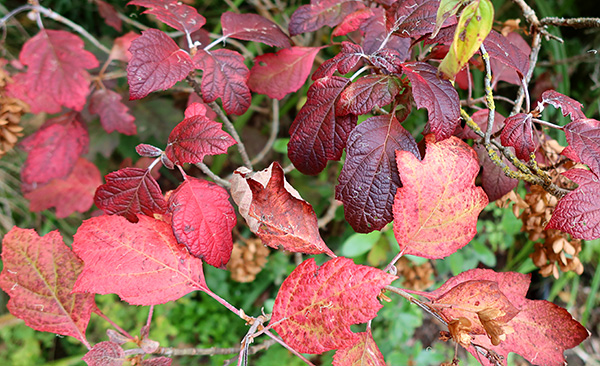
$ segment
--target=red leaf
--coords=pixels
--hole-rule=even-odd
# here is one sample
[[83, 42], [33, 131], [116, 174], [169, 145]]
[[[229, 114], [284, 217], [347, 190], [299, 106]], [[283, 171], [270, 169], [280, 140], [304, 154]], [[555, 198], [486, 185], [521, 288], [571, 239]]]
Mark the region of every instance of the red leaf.
[[202, 270], [202, 261], [188, 253], [186, 249], [179, 245], [173, 235], [170, 224], [140, 214], [138, 223], [132, 223], [119, 216], [102, 216], [83, 221], [74, 237], [73, 250], [84, 261], [84, 268], [74, 287], [74, 292], [88, 292], [100, 294], [116, 293], [123, 300], [133, 305], [154, 305], [176, 300], [192, 291], [207, 289]]
[[3, 269], [0, 275], [0, 287], [11, 297], [6, 307], [14, 316], [24, 320], [26, 325], [36, 330], [71, 336], [87, 344], [85, 333], [91, 312], [95, 308], [94, 295], [74, 294], [70, 293], [82, 268], [82, 263], [64, 243], [57, 229], [40, 238], [34, 230], [13, 227], [4, 237], [2, 243], [2, 253]]
[[310, 87], [307, 94], [307, 100], [298, 113], [290, 129], [290, 140], [288, 144], [288, 156], [296, 168], [304, 174], [317, 174], [325, 168], [328, 160], [339, 160], [346, 145], [346, 141], [351, 130], [356, 126], [357, 116], [349, 115], [341, 117], [336, 115], [336, 103], [340, 94], [350, 80], [339, 77], [325, 77], [314, 82]]
[[289, 47], [290, 43], [287, 35], [281, 30], [277, 24], [257, 14], [240, 14], [227, 11], [221, 15], [221, 20], [223, 31], [223, 36], [243, 40], [261, 42], [270, 46], [278, 47], [282, 48]]
[[112, 5], [102, 0], [96, 0], [96, 2], [100, 16], [105, 20], [105, 23], [120, 32], [122, 31], [122, 20], [118, 17], [118, 13]]
[[388, 74], [397, 74], [401, 73], [402, 67], [403, 57], [398, 51], [388, 48], [384, 48], [377, 51], [368, 57], [372, 65], [380, 69], [383, 73]]
[[543, 109], [543, 104], [549, 104], [553, 106], [562, 110], [562, 113], [565, 117], [569, 115], [572, 121], [577, 121], [575, 120], [586, 118], [586, 117], [581, 110], [583, 105], [577, 101], [554, 90], [547, 90], [541, 95], [541, 100], [542, 106], [538, 107], [540, 109], [540, 113]]
[[171, 366], [172, 362], [172, 359], [167, 357], [155, 357], [157, 358], [146, 359], [142, 361], [141, 366]]
[[145, 157], [157, 157], [161, 155], [163, 151], [159, 148], [152, 145], [146, 144], [140, 144], [135, 147], [136, 151], [140, 156]]
[[[529, 46], [518, 33], [512, 32], [506, 37], [492, 29], [483, 43], [491, 59], [492, 74], [495, 79], [507, 81], [517, 85], [521, 84], [521, 79], [527, 74], [529, 67], [529, 57], [531, 50]], [[515, 70], [511, 73], [504, 72], [504, 67]]]
[[310, 74], [315, 56], [321, 48], [319, 47], [293, 47], [280, 50], [276, 54], [271, 53], [258, 56], [255, 59], [255, 63], [250, 72], [250, 76], [248, 80], [248, 86], [254, 91], [261, 94], [265, 94], [272, 98], [275, 98], [280, 100], [288, 94], [297, 91], [303, 85]]
[[440, 79], [437, 74], [437, 69], [429, 64], [421, 62], [413, 62], [402, 65], [404, 73], [411, 82], [413, 96], [418, 108], [426, 108], [428, 111], [428, 131], [434, 133], [437, 140], [442, 140], [450, 137], [455, 130], [460, 121], [460, 103], [458, 93], [449, 81]]
[[[440, 0], [406, 0], [401, 2], [396, 2], [388, 12], [388, 26], [390, 28], [395, 29], [395, 33], [401, 37], [413, 38], [417, 38], [433, 31], [436, 23], [437, 11], [440, 5]], [[456, 23], [456, 17], [450, 17], [444, 21], [443, 26], [448, 26]]]
[[184, 78], [194, 69], [194, 65], [190, 56], [187, 52], [179, 48], [175, 42], [163, 32], [155, 29], [149, 29], [143, 32], [141, 36], [132, 41], [129, 50], [132, 56], [127, 67], [127, 77], [130, 88], [130, 100], [140, 99], [155, 91], [168, 89]]
[[106, 184], [97, 188], [94, 200], [96, 205], [107, 214], [114, 214], [123, 216], [133, 222], [137, 222], [137, 214], [144, 214], [152, 217], [154, 213], [165, 213], [167, 208], [167, 204], [156, 181], [152, 176], [150, 170], [146, 169], [132, 168], [125, 168], [113, 172], [105, 176]]
[[169, 136], [168, 143], [165, 152], [166, 156], [174, 163], [180, 165], [184, 163], [201, 163], [205, 155], [213, 155], [226, 154], [227, 148], [237, 143], [232, 137], [221, 129], [221, 124], [206, 117], [201, 115], [194, 115], [191, 117], [187, 117], [174, 128]]
[[321, 64], [317, 70], [312, 74], [312, 80], [317, 80], [324, 77], [332, 77], [336, 70], [340, 72], [340, 74], [345, 74], [351, 71], [365, 55], [361, 46], [350, 42], [343, 41], [341, 47], [340, 53]]
[[227, 113], [239, 115], [244, 114], [250, 105], [251, 99], [251, 94], [247, 84], [249, 74], [249, 70], [244, 63], [244, 57], [237, 52], [226, 49], [219, 49], [209, 53], [203, 50], [199, 50], [194, 57], [194, 62], [197, 68], [204, 70], [201, 85], [203, 97], [206, 102], [214, 102], [219, 96], [222, 100], [224, 109]]
[[16, 97], [25, 101], [30, 105], [32, 113], [36, 114], [41, 112], [54, 113], [60, 112], [62, 106], [79, 111], [83, 109], [89, 92], [90, 78], [86, 69], [98, 67], [98, 62], [93, 54], [83, 49], [84, 43], [79, 37], [66, 31], [56, 30], [41, 30], [37, 35], [27, 41], [22, 48], [19, 58], [22, 64], [28, 66], [27, 72], [15, 76], [14, 83], [8, 85], [6, 89]]
[[110, 133], [116, 130], [117, 131], [126, 135], [134, 135], [138, 132], [134, 121], [135, 119], [132, 115], [128, 114], [129, 110], [121, 101], [122, 98], [120, 94], [114, 91], [107, 89], [99, 89], [92, 94], [89, 106], [90, 113], [95, 114], [99, 114], [101, 123], [106, 132]]
[[371, 8], [374, 14], [375, 15], [368, 19], [360, 27], [364, 34], [363, 47], [368, 55], [375, 52], [382, 46], [383, 41], [387, 39], [386, 47], [389, 48], [394, 49], [403, 55], [403, 59], [407, 59], [409, 55], [409, 49], [411, 45], [411, 40], [407, 38], [402, 38], [392, 34], [388, 39], [388, 35], [391, 30], [386, 26], [389, 20], [388, 17], [393, 15], [393, 13], [386, 14], [383, 8]]
[[342, 36], [357, 30], [366, 20], [373, 16], [373, 12], [371, 8], [362, 8], [364, 9], [359, 9], [350, 14], [346, 16], [340, 24], [334, 29], [332, 33], [332, 37]]
[[116, 38], [110, 52], [109, 57], [112, 60], [119, 60], [125, 62], [129, 62], [132, 56], [129, 49], [133, 40], [137, 39], [140, 35], [130, 31], [126, 34], [120, 37]]
[[533, 135], [532, 114], [519, 113], [506, 118], [504, 127], [500, 135], [501, 143], [505, 146], [511, 146], [515, 148], [515, 154], [518, 158], [526, 161], [530, 161], [530, 154], [536, 150], [538, 145], [534, 141]]
[[172, 214], [172, 222], [173, 232], [179, 243], [185, 245], [191, 254], [202, 259], [207, 263], [218, 268], [223, 268], [230, 259], [233, 244], [231, 232], [236, 223], [235, 211], [229, 202], [229, 195], [226, 190], [211, 182], [187, 176], [186, 180], [169, 196], [169, 210]]
[[151, 14], [156, 16], [158, 20], [178, 30], [189, 34], [201, 28], [206, 23], [206, 19], [197, 12], [196, 9], [177, 0], [133, 0], [128, 3], [128, 5], [136, 5], [151, 8], [143, 12], [146, 14]]
[[377, 298], [382, 288], [391, 283], [396, 277], [373, 267], [355, 265], [350, 258], [336, 257], [318, 268], [313, 258], [306, 260], [295, 269], [283, 283], [276, 298], [271, 321], [273, 327], [287, 344], [299, 352], [318, 354], [332, 349], [347, 348], [360, 341], [361, 336], [350, 331], [350, 325], [366, 322], [374, 318], [382, 306]]
[[70, 174], [80, 156], [87, 151], [89, 144], [89, 136], [85, 126], [82, 122], [79, 113], [71, 112], [46, 121], [40, 129], [23, 141], [21, 146], [29, 153], [21, 172], [21, 180], [26, 187], [24, 191], [30, 191], [56, 178], [65, 178]]
[[64, 218], [70, 215], [74, 212], [86, 212], [93, 205], [95, 192], [97, 187], [102, 184], [100, 172], [95, 165], [83, 158], [79, 159], [71, 173], [65, 178], [55, 178], [45, 185], [24, 194], [26, 199], [30, 200], [30, 211], [35, 212], [43, 211], [52, 207], [56, 207], [56, 216], [59, 218]]
[[109, 341], [105, 341], [97, 344], [83, 356], [82, 360], [86, 362], [88, 366], [121, 366], [126, 359], [124, 351], [119, 344]]
[[567, 124], [564, 128], [564, 130], [568, 144], [569, 142], [568, 152], [575, 154], [579, 161], [589, 166], [592, 171], [598, 176], [600, 173], [600, 121], [592, 119], [581, 119]]
[[478, 215], [488, 202], [487, 197], [481, 188], [474, 185], [474, 181], [479, 171], [479, 165], [475, 151], [464, 142], [453, 136], [437, 143], [433, 134], [425, 135], [426, 153], [424, 160], [419, 161], [414, 154], [406, 151], [397, 151], [397, 164], [403, 186], [397, 190], [394, 202], [394, 232], [402, 249], [406, 247], [405, 254], [411, 254], [433, 259], [446, 257], [467, 244], [476, 235], [476, 224]]
[[597, 175], [585, 169], [573, 169], [566, 171], [563, 175], [578, 184], [578, 188], [570, 192], [559, 201], [546, 228], [547, 229], [557, 229], [570, 234], [576, 239], [592, 240], [600, 238], [600, 207], [597, 202], [600, 202], [600, 181]]
[[380, 229], [393, 220], [393, 208], [394, 198], [397, 188], [402, 186], [398, 172], [395, 155], [396, 149], [411, 152], [420, 160], [418, 147], [413, 137], [400, 124], [394, 115], [380, 115], [368, 119], [362, 123], [351, 132], [348, 141], [346, 160], [338, 179], [339, 183], [336, 187], [336, 199], [343, 201], [345, 217], [356, 232], [365, 233]]
[[[216, 118], [216, 113], [213, 111], [203, 103], [199, 102], [191, 102], [187, 107], [184, 113], [185, 119], [187, 119], [196, 116], [201, 116], [213, 120]], [[190, 95], [196, 95], [195, 93]]]
[[351, 346], [347, 348], [337, 350], [333, 357], [333, 366], [359, 365], [362, 366], [386, 366], [384, 359], [371, 334], [370, 328], [368, 328], [366, 332], [356, 334], [361, 338]]
[[342, 22], [345, 17], [357, 10], [364, 8], [365, 6], [362, 2], [358, 1], [330, 0], [323, 0], [316, 3], [301, 6], [292, 14], [289, 25], [289, 29], [290, 35], [294, 36], [302, 33], [315, 31], [326, 25], [332, 27]]
[[[501, 167], [495, 164], [490, 158], [486, 150], [483, 146], [478, 145], [474, 147], [478, 154], [480, 164], [482, 167], [482, 173], [481, 177], [482, 181], [482, 187], [488, 197], [489, 201], [494, 201], [499, 199], [518, 186], [518, 179], [511, 178], [506, 175]], [[508, 160], [502, 156], [502, 160], [507, 166], [511, 166]], [[500, 157], [501, 153], [497, 152]]]
[[361, 78], [354, 82], [344, 89], [340, 96], [337, 106], [336, 113], [341, 116], [349, 114], [359, 115], [368, 113], [375, 107], [381, 107], [391, 103], [401, 89], [401, 85], [400, 81], [397, 77], [390, 75], [373, 74]]
[[[487, 131], [487, 126], [489, 111], [488, 109], [482, 109], [477, 111], [471, 116], [474, 122], [481, 128], [483, 132]], [[461, 128], [460, 123], [455, 130], [454, 135], [462, 139], [479, 139], [479, 136], [472, 130], [468, 127]], [[499, 131], [504, 125], [505, 121], [505, 117], [496, 111], [494, 113], [494, 125], [492, 131], [492, 135]]]

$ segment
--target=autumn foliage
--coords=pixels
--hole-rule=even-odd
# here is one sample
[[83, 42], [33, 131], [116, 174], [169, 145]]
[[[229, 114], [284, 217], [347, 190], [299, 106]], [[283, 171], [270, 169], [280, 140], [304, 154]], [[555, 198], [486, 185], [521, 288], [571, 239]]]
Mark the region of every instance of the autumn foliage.
[[[483, 365], [505, 365], [508, 353], [517, 353], [535, 365], [564, 365], [564, 350], [578, 346], [590, 333], [564, 309], [547, 301], [526, 299], [531, 276], [519, 273], [476, 269], [461, 273], [431, 292], [406, 291], [393, 286], [396, 261], [404, 254], [440, 260], [468, 245], [477, 233], [477, 219], [486, 205], [515, 189], [518, 179], [540, 186], [559, 199], [545, 229], [555, 229], [584, 240], [600, 238], [600, 121], [585, 116], [579, 102], [554, 90], [545, 91], [537, 101], [529, 101], [530, 48], [519, 32], [504, 34], [492, 29], [495, 11], [490, 0], [467, 1], [445, 0], [314, 1], [286, 11], [290, 22], [279, 24], [261, 14], [222, 13], [218, 40], [208, 43], [205, 17], [192, 6], [172, 0], [133, 0], [127, 4], [154, 18], [161, 26], [121, 35], [99, 60], [75, 31], [42, 29], [23, 45], [5, 93], [29, 105], [31, 113], [52, 115], [18, 146], [28, 154], [21, 171], [22, 192], [35, 212], [55, 207], [57, 218], [98, 208], [78, 229], [69, 248], [56, 230], [40, 237], [35, 231], [15, 227], [3, 238], [0, 286], [10, 296], [9, 311], [36, 330], [75, 337], [90, 350], [83, 359], [88, 365], [170, 365], [172, 360], [147, 333], [133, 339], [113, 331], [110, 340], [91, 345], [85, 333], [92, 312], [104, 316], [94, 301], [94, 294], [115, 294], [131, 305], [157, 305], [176, 300], [193, 291], [203, 291], [244, 320], [251, 328], [240, 349], [240, 364], [247, 362], [249, 342], [260, 335], [275, 338], [295, 353], [319, 354], [335, 349], [334, 365], [386, 365], [371, 331], [371, 323], [391, 294], [398, 294], [439, 320], [447, 337], [473, 354]], [[322, 256], [303, 260], [280, 285], [272, 314], [251, 317], [210, 290], [205, 280], [203, 265], [226, 269], [241, 227], [245, 227], [273, 250]], [[105, 132], [133, 135], [139, 132], [127, 101], [136, 101], [179, 85], [192, 92], [184, 117], [161, 145], [139, 144], [135, 152], [154, 161], [147, 167], [126, 167], [105, 173], [83, 157], [91, 146], [86, 120], [96, 114]], [[390, 265], [378, 269], [337, 255], [322, 238], [314, 207], [286, 180], [285, 173], [294, 168], [307, 175], [317, 175], [342, 158], [334, 198], [343, 204], [345, 220], [359, 234], [392, 228], [399, 245]], [[230, 118], [246, 114], [258, 93], [280, 101], [306, 86], [310, 85], [288, 132], [287, 154], [292, 167], [274, 161], [261, 171], [249, 156]], [[515, 112], [505, 117], [495, 110], [492, 87], [486, 85], [482, 108], [469, 114], [460, 104], [474, 69], [484, 70], [486, 83], [508, 82], [521, 88], [526, 100], [515, 101]], [[568, 141], [557, 174], [547, 173], [557, 167], [543, 159], [542, 126], [550, 126], [540, 116], [545, 108], [557, 108], [570, 122], [563, 126], [553, 125]], [[224, 179], [212, 174], [204, 161], [210, 156], [232, 153], [237, 148], [244, 164]], [[158, 164], [181, 173], [182, 183], [165, 193], [152, 171]], [[94, 1], [107, 24], [122, 32], [121, 20], [113, 6], [99, 0]], [[311, 45], [301, 35], [327, 29], [332, 27], [329, 44]], [[109, 64], [126, 76], [127, 92], [106, 81]], [[425, 110], [427, 119], [422, 130], [410, 130], [404, 122], [418, 110]], [[224, 41], [261, 45], [263, 53], [254, 57]], [[34, 16], [47, 16], [49, 11], [33, 2]], [[337, 51], [331, 59], [319, 56], [326, 47]], [[136, 343], [139, 353], [126, 352], [125, 342]], [[368, 323], [364, 332], [353, 332], [351, 325]], [[204, 177], [192, 176], [192, 164], [204, 171]], [[539, 25], [532, 24], [532, 38], [541, 38]]]

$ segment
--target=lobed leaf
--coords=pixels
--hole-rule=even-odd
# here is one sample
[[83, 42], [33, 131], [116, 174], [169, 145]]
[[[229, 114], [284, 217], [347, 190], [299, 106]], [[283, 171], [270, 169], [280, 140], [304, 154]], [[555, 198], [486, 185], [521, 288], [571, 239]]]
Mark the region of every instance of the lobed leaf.
[[221, 15], [221, 20], [223, 31], [223, 35], [227, 37], [249, 41], [261, 42], [270, 46], [283, 48], [290, 47], [290, 42], [288, 36], [281, 30], [277, 24], [257, 14], [240, 14], [228, 11]]
[[372, 336], [370, 329], [369, 327], [366, 332], [358, 333], [360, 339], [350, 347], [337, 350], [333, 357], [333, 366], [357, 365], [364, 366], [385, 366], [386, 364], [383, 357]]
[[294, 36], [302, 33], [315, 31], [326, 25], [332, 27], [342, 22], [345, 17], [353, 12], [364, 8], [366, 6], [360, 1], [330, 0], [324, 0], [307, 5], [303, 5], [296, 9], [292, 15], [288, 26], [290, 35]]
[[361, 46], [347, 41], [343, 41], [341, 47], [340, 52], [332, 58], [321, 64], [312, 76], [312, 80], [317, 80], [326, 77], [332, 77], [336, 70], [342, 75], [351, 71], [365, 55]]
[[589, 166], [596, 175], [600, 175], [600, 121], [593, 119], [581, 119], [568, 124], [563, 128], [569, 145], [567, 148], [572, 154], [577, 155], [575, 161], [579, 161]]
[[[560, 108], [564, 117], [569, 116], [573, 122], [574, 121], [586, 118], [586, 117], [581, 110], [583, 106], [582, 104], [575, 100], [554, 90], [547, 90], [542, 94], [541, 99], [542, 106], [544, 104], [550, 104], [556, 108]], [[541, 109], [543, 110], [543, 106]]]
[[152, 14], [160, 21], [188, 35], [199, 29], [206, 23], [206, 19], [198, 13], [196, 9], [177, 0], [133, 0], [128, 3], [128, 5], [136, 5], [145, 7], [150, 9], [144, 11], [144, 14]]
[[357, 115], [366, 114], [376, 107], [381, 107], [391, 103], [401, 90], [401, 83], [399, 79], [393, 75], [372, 74], [363, 77], [352, 83], [343, 90], [336, 104], [336, 113], [340, 116], [351, 114]]
[[502, 145], [507, 146], [512, 146], [515, 150], [515, 154], [518, 158], [526, 161], [530, 161], [530, 154], [536, 150], [538, 146], [534, 140], [533, 132], [532, 115], [529, 113], [519, 113], [506, 118], [504, 127], [501, 133], [500, 137]]
[[127, 135], [134, 135], [138, 132], [134, 122], [135, 118], [128, 113], [129, 109], [121, 101], [122, 98], [120, 94], [109, 89], [99, 89], [91, 95], [89, 106], [89, 112], [93, 114], [98, 114], [100, 118], [100, 123], [107, 133], [110, 133], [116, 130], [120, 133]]

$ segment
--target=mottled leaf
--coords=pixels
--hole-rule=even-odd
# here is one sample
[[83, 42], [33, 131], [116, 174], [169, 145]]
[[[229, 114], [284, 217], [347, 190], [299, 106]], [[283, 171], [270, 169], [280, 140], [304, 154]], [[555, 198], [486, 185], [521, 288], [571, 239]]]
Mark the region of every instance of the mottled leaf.
[[240, 14], [228, 11], [221, 15], [221, 20], [223, 31], [223, 36], [243, 40], [261, 42], [270, 46], [283, 48], [291, 46], [288, 37], [277, 24], [257, 14]]
[[527, 161], [530, 159], [530, 154], [537, 149], [538, 145], [534, 140], [532, 118], [532, 114], [519, 113], [506, 118], [504, 127], [501, 133], [500, 137], [502, 145], [507, 146], [512, 146], [515, 150], [515, 155], [520, 159]]
[[129, 109], [121, 101], [122, 98], [120, 94], [109, 89], [99, 89], [93, 93], [90, 99], [89, 109], [90, 113], [100, 115], [100, 123], [107, 133], [111, 133], [115, 130], [126, 135], [134, 135], [138, 132], [134, 122], [135, 118], [128, 113]]
[[358, 341], [349, 347], [337, 350], [333, 357], [333, 366], [344, 366], [348, 365], [359, 366], [386, 366], [384, 359], [371, 334], [370, 328], [368, 328], [366, 332], [356, 334], [361, 337]]
[[133, 0], [128, 3], [128, 5], [136, 5], [151, 8], [144, 11], [144, 14], [151, 14], [157, 17], [158, 20], [178, 30], [189, 34], [201, 28], [206, 23], [206, 19], [197, 13], [196, 9], [177, 0]]
[[569, 115], [572, 121], [585, 118], [585, 116], [581, 110], [583, 106], [582, 104], [575, 100], [554, 90], [547, 90], [542, 94], [541, 99], [542, 106], [539, 111], [543, 110], [543, 104], [549, 104], [553, 106], [562, 110], [562, 113], [565, 117]]
[[173, 360], [171, 358], [165, 357], [155, 357], [157, 358], [146, 359], [142, 361], [141, 366], [171, 366]]
[[289, 29], [290, 35], [294, 36], [302, 33], [315, 31], [325, 26], [333, 27], [342, 22], [345, 17], [357, 10], [364, 8], [366, 6], [360, 1], [330, 0], [324, 0], [306, 5], [302, 5], [292, 14], [289, 25]]
[[340, 51], [337, 55], [321, 64], [317, 70], [313, 73], [312, 78], [314, 81], [324, 77], [331, 77], [337, 70], [343, 75], [351, 71], [365, 55], [361, 46], [353, 43], [344, 41], [342, 43]]
[[105, 341], [97, 344], [83, 356], [82, 360], [85, 361], [88, 366], [120, 366], [124, 363], [126, 359], [124, 351], [119, 344], [109, 341]]
[[341, 116], [352, 114], [359, 115], [369, 113], [374, 107], [381, 107], [391, 103], [401, 90], [401, 85], [400, 80], [396, 77], [391, 75], [373, 74], [361, 78], [352, 83], [343, 90], [337, 103], [336, 113]]
[[589, 166], [592, 171], [597, 175], [600, 175], [600, 121], [593, 119], [581, 119], [567, 124], [564, 128], [567, 141], [569, 145], [567, 148], [571, 153], [576, 155], [579, 161]]

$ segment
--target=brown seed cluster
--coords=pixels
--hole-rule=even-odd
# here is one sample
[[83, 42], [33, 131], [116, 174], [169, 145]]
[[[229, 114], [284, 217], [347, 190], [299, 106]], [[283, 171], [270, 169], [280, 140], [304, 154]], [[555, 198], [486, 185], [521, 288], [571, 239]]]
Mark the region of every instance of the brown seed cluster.
[[398, 275], [403, 277], [403, 287], [408, 289], [420, 291], [420, 290], [424, 290], [431, 286], [434, 282], [433, 277], [434, 271], [430, 261], [420, 265], [416, 265], [406, 258], [402, 257], [396, 264], [398, 271]]
[[18, 99], [9, 97], [7, 96], [5, 91], [7, 84], [11, 83], [12, 81], [9, 75], [4, 69], [0, 67], [0, 159], [17, 144], [18, 138], [23, 136], [22, 129], [24, 128], [19, 125], [22, 115], [28, 112], [29, 108], [26, 103]]
[[254, 280], [256, 276], [264, 267], [268, 260], [269, 249], [263, 245], [261, 240], [256, 238], [245, 240], [244, 243], [235, 242], [230, 260], [226, 266], [231, 273], [231, 277], [234, 281], [241, 282], [250, 282]]

